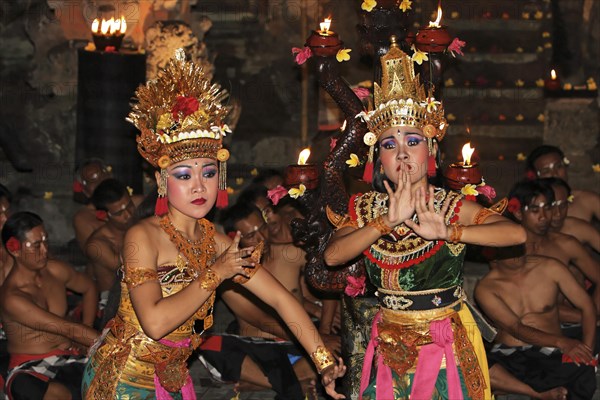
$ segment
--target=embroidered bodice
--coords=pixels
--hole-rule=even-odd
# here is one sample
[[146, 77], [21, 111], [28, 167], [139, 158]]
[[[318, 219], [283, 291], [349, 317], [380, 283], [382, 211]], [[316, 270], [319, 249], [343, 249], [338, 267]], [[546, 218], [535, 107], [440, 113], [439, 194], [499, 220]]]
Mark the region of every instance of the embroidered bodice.
[[[379, 288], [400, 291], [418, 291], [439, 288], [446, 288], [462, 284], [462, 267], [465, 251], [465, 245], [448, 243], [442, 240], [429, 241], [420, 237], [406, 225], [402, 224], [395, 228], [391, 234], [382, 236], [365, 251], [367, 272], [372, 283]], [[350, 216], [359, 228], [365, 225], [370, 221], [387, 212], [388, 194], [372, 191], [354, 196], [350, 199], [349, 209]], [[462, 201], [462, 195], [436, 187], [434, 194], [434, 205], [437, 212], [441, 209], [446, 198], [450, 197], [450, 205], [445, 216], [445, 223], [449, 224], [457, 221]], [[415, 213], [412, 220], [418, 223], [418, 218]]]

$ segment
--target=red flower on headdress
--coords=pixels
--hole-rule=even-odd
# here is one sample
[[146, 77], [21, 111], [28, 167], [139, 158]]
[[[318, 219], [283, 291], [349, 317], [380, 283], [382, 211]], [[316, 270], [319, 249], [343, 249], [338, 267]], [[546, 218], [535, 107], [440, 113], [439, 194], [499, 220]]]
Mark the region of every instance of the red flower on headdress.
[[476, 188], [477, 192], [486, 197], [490, 200], [493, 200], [496, 196], [497, 194], [495, 190], [492, 186], [485, 184], [486, 185], [478, 186]]
[[292, 49], [292, 54], [296, 54], [295, 60], [298, 65], [301, 65], [305, 63], [308, 59], [312, 57], [312, 52], [310, 48], [310, 47], [305, 46], [307, 47], [302, 48], [294, 47]]
[[82, 193], [83, 191], [83, 187], [82, 183], [76, 180], [73, 182], [73, 186], [72, 188], [73, 192], [78, 193]]
[[509, 200], [507, 208], [509, 212], [510, 212], [513, 214], [521, 209], [521, 205], [520, 200], [514, 197]]
[[108, 215], [106, 211], [104, 210], [96, 210], [95, 214], [96, 218], [97, 219], [101, 221], [105, 221], [108, 219]]
[[360, 87], [358, 87], [352, 89], [356, 96], [360, 99], [368, 98], [370, 96], [370, 92], [368, 89]]
[[530, 169], [526, 171], [526, 179], [530, 181], [538, 179], [537, 178], [536, 173], [532, 170]]
[[288, 195], [288, 190], [283, 187], [282, 185], [278, 185], [278, 186], [272, 189], [267, 192], [267, 198], [271, 201], [273, 205], [277, 205], [281, 198], [286, 197], [284, 196]]
[[233, 238], [234, 240], [237, 233], [236, 231], [231, 231], [227, 233], [227, 236], [233, 240]]
[[187, 116], [192, 114], [198, 110], [199, 106], [199, 102], [197, 98], [189, 96], [180, 96], [176, 98], [176, 102], [172, 109], [171, 108], [172, 115], [175, 120], [179, 120], [179, 113], [181, 113], [184, 118]]
[[6, 248], [11, 252], [15, 252], [21, 249], [21, 245], [20, 241], [13, 236], [9, 238], [6, 244]]
[[359, 295], [363, 295], [366, 290], [366, 277], [364, 276], [355, 277], [351, 276], [347, 276], [347, 285], [344, 291], [348, 296], [355, 297]]

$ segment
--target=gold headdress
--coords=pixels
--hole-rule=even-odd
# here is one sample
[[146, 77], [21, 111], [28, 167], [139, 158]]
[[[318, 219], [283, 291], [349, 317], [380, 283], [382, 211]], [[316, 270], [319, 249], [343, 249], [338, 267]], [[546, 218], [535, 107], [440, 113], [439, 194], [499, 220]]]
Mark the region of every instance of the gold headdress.
[[363, 180], [370, 181], [372, 173], [373, 149], [381, 134], [391, 127], [409, 126], [421, 129], [428, 140], [428, 144], [431, 152], [433, 148], [433, 140], [442, 141], [448, 127], [441, 102], [436, 101], [431, 90], [427, 93], [419, 78], [415, 73], [413, 60], [398, 47], [395, 36], [391, 36], [390, 50], [381, 58], [382, 72], [382, 82], [380, 87], [376, 82], [374, 88], [374, 109], [368, 112], [364, 111], [356, 115], [365, 121], [369, 130], [364, 136], [364, 143], [369, 146], [369, 158]]
[[226, 162], [229, 157], [229, 152], [222, 148], [223, 137], [232, 130], [223, 122], [230, 109], [220, 103], [229, 95], [216, 84], [212, 84], [209, 77], [210, 73], [201, 65], [186, 61], [184, 50], [178, 49], [175, 55], [158, 75], [157, 79], [149, 81], [136, 90], [137, 103], [133, 107], [127, 119], [139, 129], [140, 133], [137, 137], [138, 151], [151, 165], [161, 168], [161, 181], [159, 185], [159, 198], [156, 211], [158, 215], [166, 213], [166, 168], [171, 164], [191, 158], [216, 158], [220, 163], [218, 207], [226, 206]]

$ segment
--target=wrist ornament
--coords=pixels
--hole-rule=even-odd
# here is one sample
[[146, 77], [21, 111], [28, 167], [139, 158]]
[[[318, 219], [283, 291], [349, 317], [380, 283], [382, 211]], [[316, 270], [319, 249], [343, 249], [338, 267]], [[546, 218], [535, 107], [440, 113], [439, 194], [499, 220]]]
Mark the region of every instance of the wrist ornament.
[[221, 282], [221, 278], [213, 271], [209, 268], [205, 268], [198, 276], [199, 284], [200, 288], [204, 289], [208, 291], [215, 291]]
[[465, 227], [464, 225], [457, 223], [452, 223], [450, 226], [451, 230], [450, 239], [449, 241], [454, 244], [460, 242], [462, 235], [463, 231]]
[[319, 374], [321, 374], [328, 368], [335, 365], [335, 360], [332, 353], [328, 349], [323, 346], [318, 346], [315, 352], [310, 354], [312, 360]]
[[382, 215], [381, 215], [376, 218], [368, 222], [366, 225], [375, 228], [378, 232], [379, 230], [380, 235], [385, 235], [390, 233], [393, 231], [393, 227], [390, 227], [385, 223]]

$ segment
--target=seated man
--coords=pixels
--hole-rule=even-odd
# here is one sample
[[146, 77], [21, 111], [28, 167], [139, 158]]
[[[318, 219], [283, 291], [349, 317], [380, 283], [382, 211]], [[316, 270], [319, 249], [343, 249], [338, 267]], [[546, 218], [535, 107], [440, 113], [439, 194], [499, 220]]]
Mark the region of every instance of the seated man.
[[[81, 379], [86, 360], [85, 351], [98, 336], [98, 332], [91, 328], [96, 313], [97, 293], [94, 283], [90, 278], [59, 261], [48, 259], [48, 237], [42, 221], [37, 215], [29, 212], [20, 212], [9, 217], [2, 230], [2, 242], [15, 260], [15, 265], [0, 290], [0, 316], [6, 331], [10, 356], [9, 370], [5, 391], [11, 399], [81, 399]], [[65, 318], [67, 310], [67, 289], [83, 294], [83, 324], [72, 322]]]
[[[526, 255], [523, 246], [496, 249], [495, 261], [490, 271], [477, 285], [474, 295], [479, 306], [498, 328], [495, 344], [488, 356], [492, 389], [506, 393], [519, 393], [542, 399], [570, 398], [591, 400], [596, 388], [593, 351], [595, 336], [596, 310], [590, 298], [564, 265], [552, 258], [540, 256]], [[583, 341], [562, 336], [559, 318], [559, 293], [563, 294], [581, 313], [583, 325]]]
[[[552, 218], [552, 205], [554, 201], [554, 193], [551, 187], [543, 185], [537, 181], [527, 181], [516, 184], [512, 189], [509, 195], [509, 199], [513, 204], [511, 211], [516, 220], [518, 220], [525, 229], [527, 234], [526, 248], [529, 255], [541, 255], [554, 258], [569, 268], [582, 287], [585, 287], [585, 278], [594, 286], [592, 297], [597, 309], [600, 309], [600, 264], [594, 260], [579, 241], [572, 236], [550, 231], [550, 225]], [[581, 323], [581, 314], [566, 302], [561, 307], [561, 322]]]
[[[12, 196], [10, 192], [4, 185], [0, 184], [0, 231], [4, 225], [10, 214], [10, 207], [12, 199]], [[8, 275], [14, 264], [14, 260], [6, 250], [4, 246], [0, 246], [0, 287]]]
[[116, 179], [111, 178], [102, 182], [96, 189], [92, 197], [92, 202], [97, 210], [105, 214], [106, 223], [92, 233], [85, 246], [85, 253], [92, 271], [100, 297], [99, 308], [103, 309], [108, 299], [108, 293], [115, 281], [117, 275], [117, 271], [122, 265], [121, 258], [124, 236], [127, 230], [134, 223], [135, 206], [126, 186]]
[[[297, 399], [302, 400], [316, 378], [316, 374], [311, 365], [293, 343], [285, 341], [289, 336], [271, 309], [246, 290], [242, 286], [229, 282], [222, 285], [219, 292], [223, 300], [235, 315], [239, 325], [239, 336], [222, 336], [217, 339], [213, 338], [202, 347], [202, 357], [213, 367], [217, 369], [223, 379], [256, 385], [263, 387], [270, 387], [278, 393], [277, 399]], [[272, 274], [303, 304], [304, 300], [300, 283], [300, 272], [305, 262], [304, 252], [291, 244], [270, 244], [266, 224], [257, 208], [243, 203], [237, 203], [225, 212], [221, 221], [226, 233], [241, 233], [240, 247], [247, 247], [265, 243], [265, 250], [262, 257], [262, 266]], [[339, 343], [332, 346], [330, 339], [327, 346], [339, 352]]]
[[109, 169], [101, 159], [90, 159], [83, 162], [77, 170], [75, 179], [79, 184], [79, 189], [83, 198], [84, 206], [79, 209], [73, 216], [73, 224], [76, 240], [80, 248], [84, 250], [85, 244], [92, 233], [98, 228], [106, 222], [96, 216], [96, 209], [90, 200], [96, 187], [103, 181], [111, 177]]
[[550, 232], [558, 232], [573, 236], [581, 243], [588, 246], [597, 253], [600, 253], [600, 233], [592, 224], [581, 219], [567, 216], [568, 207], [571, 200], [571, 188], [565, 181], [559, 178], [542, 178], [539, 183], [548, 185], [552, 188], [554, 193], [553, 212], [550, 227]]
[[[534, 173], [536, 177], [541, 178], [554, 177], [562, 179], [568, 183], [568, 176], [567, 171], [569, 163], [564, 154], [558, 147], [547, 145], [542, 145], [532, 151], [527, 158], [527, 168]], [[591, 223], [593, 220], [600, 221], [600, 194], [586, 190], [577, 190], [573, 189], [573, 202], [569, 204], [567, 216], [579, 218]]]

